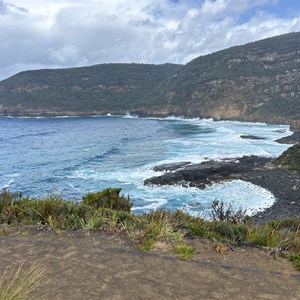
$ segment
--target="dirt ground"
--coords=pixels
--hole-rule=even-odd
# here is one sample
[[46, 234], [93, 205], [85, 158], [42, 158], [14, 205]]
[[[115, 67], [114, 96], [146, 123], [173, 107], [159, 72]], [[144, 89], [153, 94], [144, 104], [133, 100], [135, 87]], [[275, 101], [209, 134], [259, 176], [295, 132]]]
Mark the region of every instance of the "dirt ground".
[[6, 267], [24, 260], [30, 262], [41, 259], [48, 270], [40, 286], [30, 299], [70, 299], [74, 300], [85, 299], [206, 299], [300, 299], [300, 275], [287, 260], [281, 258], [275, 259], [265, 251], [248, 246], [229, 249], [222, 254], [216, 253], [216, 245], [207, 240], [191, 240], [190, 243], [196, 247], [197, 251], [192, 261], [182, 261], [171, 254], [167, 244], [158, 244], [156, 250], [150, 253], [144, 253], [139, 251], [120, 237], [101, 233], [88, 234], [84, 232], [65, 232], [59, 235], [53, 232], [31, 232], [25, 231], [14, 235], [0, 236], [0, 277]]

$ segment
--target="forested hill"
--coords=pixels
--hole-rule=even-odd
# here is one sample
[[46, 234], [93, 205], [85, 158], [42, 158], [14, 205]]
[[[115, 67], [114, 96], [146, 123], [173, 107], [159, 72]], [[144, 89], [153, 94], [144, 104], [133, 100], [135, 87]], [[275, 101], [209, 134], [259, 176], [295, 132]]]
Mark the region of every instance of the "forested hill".
[[167, 115], [171, 114], [229, 119], [289, 123], [299, 127], [300, 113], [300, 32], [270, 38], [227, 49], [211, 54], [199, 57], [183, 66], [170, 64], [158, 65], [132, 64], [106, 64], [89, 67], [68, 69], [28, 71], [20, 73], [0, 82], [0, 113], [5, 114], [23, 114], [56, 113], [64, 114], [111, 113], [131, 111], [143, 115]]
[[137, 107], [144, 106], [145, 98], [153, 89], [170, 75], [177, 71], [181, 65], [169, 64], [158, 65], [140, 64], [101, 64], [87, 67], [64, 69], [47, 69], [21, 72], [7, 79], [0, 82], [0, 113], [5, 114], [19, 115], [60, 114], [82, 114], [107, 113], [123, 113]]

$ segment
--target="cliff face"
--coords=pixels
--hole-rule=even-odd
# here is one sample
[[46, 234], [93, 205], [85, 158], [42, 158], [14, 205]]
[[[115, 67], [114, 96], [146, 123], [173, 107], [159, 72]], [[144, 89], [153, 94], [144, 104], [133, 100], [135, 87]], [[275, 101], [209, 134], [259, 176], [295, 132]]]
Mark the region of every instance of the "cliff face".
[[109, 113], [125, 113], [131, 111], [141, 115], [154, 115], [165, 116], [170, 114], [251, 121], [259, 121], [291, 124], [293, 128], [300, 129], [300, 32], [271, 38], [248, 44], [227, 49], [208, 55], [200, 57], [183, 66], [168, 64], [158, 66], [138, 64], [108, 64], [82, 68], [55, 70], [43, 70], [22, 72], [0, 83], [0, 114], [78, 114]]
[[285, 122], [299, 128], [300, 110], [300, 32], [272, 38], [249, 44], [224, 50], [216, 53], [198, 58], [184, 66], [162, 86], [165, 103], [169, 105], [172, 104], [176, 107], [180, 107], [182, 112], [188, 115], [197, 115], [208, 117], [254, 121]]

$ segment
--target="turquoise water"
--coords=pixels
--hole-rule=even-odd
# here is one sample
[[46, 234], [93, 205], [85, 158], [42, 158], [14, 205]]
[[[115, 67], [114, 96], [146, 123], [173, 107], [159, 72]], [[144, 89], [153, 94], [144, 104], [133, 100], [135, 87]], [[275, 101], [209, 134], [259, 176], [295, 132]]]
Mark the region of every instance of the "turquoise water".
[[[124, 194], [129, 195], [134, 203], [133, 211], [142, 212], [159, 207], [165, 207], [169, 209], [184, 208], [194, 214], [204, 214], [215, 198], [252, 210], [272, 205], [274, 197], [267, 191], [249, 183], [237, 181], [214, 185], [204, 190], [193, 188], [173, 187], [151, 187], [143, 185], [143, 180], [160, 173], [155, 173], [151, 168], [162, 163], [184, 161], [199, 162], [210, 159], [219, 159], [253, 154], [272, 157], [277, 156], [287, 149], [288, 145], [277, 144], [274, 140], [290, 134], [287, 126], [268, 125], [259, 123], [247, 123], [192, 119], [188, 120], [172, 118], [164, 119], [142, 119], [127, 117], [108, 116], [104, 117], [42, 118], [0, 118], [0, 187], [7, 187], [12, 191], [22, 191], [24, 195], [37, 196], [46, 196], [54, 189], [56, 193], [62, 193], [64, 198], [79, 200], [85, 192], [98, 190], [108, 187], [121, 187]], [[246, 140], [239, 137], [243, 134], [252, 134], [266, 137], [262, 140]], [[279, 129], [285, 129], [285, 133], [274, 132]]]

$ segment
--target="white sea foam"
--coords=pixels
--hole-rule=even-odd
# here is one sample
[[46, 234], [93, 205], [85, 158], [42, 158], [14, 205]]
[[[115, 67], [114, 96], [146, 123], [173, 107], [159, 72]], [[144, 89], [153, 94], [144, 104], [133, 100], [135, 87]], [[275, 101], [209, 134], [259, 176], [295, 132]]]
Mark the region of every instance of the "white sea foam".
[[[132, 211], [145, 210], [149, 211], [150, 210], [154, 210], [159, 208], [166, 204], [167, 204], [168, 201], [165, 199], [157, 199], [153, 198], [155, 199], [147, 200], [143, 199], [145, 203], [145, 205], [141, 206], [133, 206]], [[148, 203], [150, 204], [147, 204]]]
[[[274, 203], [275, 199], [274, 195], [269, 191], [263, 188], [258, 186], [251, 183], [240, 180], [235, 180], [227, 182], [215, 184], [201, 191], [202, 197], [205, 196], [205, 200], [210, 197], [211, 199], [209, 203], [209, 207], [204, 210], [197, 211], [187, 203], [186, 208], [192, 215], [197, 215], [204, 212], [204, 214], [209, 215], [210, 209], [211, 211], [210, 204], [214, 199], [218, 199], [226, 203], [232, 204], [233, 208], [241, 208], [245, 209], [247, 214], [251, 215], [259, 211], [261, 211], [269, 207]], [[201, 195], [199, 198], [201, 199]]]
[[2, 176], [0, 186], [2, 189], [4, 188], [8, 188], [16, 181], [14, 180], [22, 174], [19, 173], [11, 173], [13, 174], [9, 174]]

